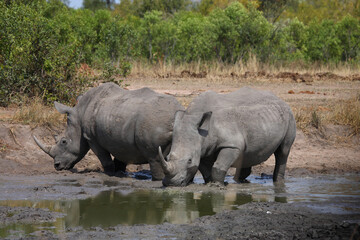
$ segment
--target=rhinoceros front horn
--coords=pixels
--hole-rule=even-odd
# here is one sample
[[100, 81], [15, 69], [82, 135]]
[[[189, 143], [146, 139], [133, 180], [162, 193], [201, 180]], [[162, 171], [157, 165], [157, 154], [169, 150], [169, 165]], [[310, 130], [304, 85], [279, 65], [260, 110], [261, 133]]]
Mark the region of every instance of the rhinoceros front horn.
[[160, 158], [160, 163], [162, 167], [165, 174], [168, 175], [172, 173], [173, 171], [173, 167], [171, 163], [166, 161], [163, 155], [161, 147], [159, 146], [158, 150]]
[[33, 138], [36, 143], [43, 151], [49, 155], [49, 156], [53, 157], [55, 156], [52, 156], [50, 152], [51, 148], [51, 146], [45, 145], [40, 142], [34, 135]]

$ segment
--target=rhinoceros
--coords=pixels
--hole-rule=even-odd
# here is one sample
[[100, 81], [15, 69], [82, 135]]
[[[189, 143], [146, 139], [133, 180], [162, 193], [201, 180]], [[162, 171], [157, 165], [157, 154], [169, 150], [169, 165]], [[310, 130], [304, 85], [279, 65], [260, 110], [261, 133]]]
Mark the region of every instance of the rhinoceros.
[[171, 148], [166, 160], [159, 145], [160, 162], [165, 172], [165, 177], [163, 181], [163, 186], [184, 186], [190, 183], [199, 169], [206, 183], [211, 181], [223, 184], [226, 173], [231, 166], [236, 167], [235, 181], [240, 182], [246, 179], [251, 173], [251, 167], [265, 161], [274, 153], [276, 160], [273, 176], [274, 182], [284, 179], [285, 169], [289, 153], [296, 135], [296, 123], [289, 105], [271, 93], [246, 87], [228, 94], [218, 94], [214, 92], [206, 92], [198, 96], [185, 111], [178, 111], [175, 116]]
[[42, 150], [54, 159], [54, 166], [56, 170], [70, 169], [83, 158], [90, 148], [99, 159], [105, 171], [110, 174], [115, 172], [115, 166], [112, 156], [119, 161], [121, 170], [125, 170], [126, 164], [142, 164], [149, 163], [153, 180], [161, 180], [165, 176], [158, 160], [158, 146], [170, 149], [173, 123], [175, 112], [184, 109], [180, 103], [172, 96], [157, 93], [148, 88], [144, 88], [136, 90], [125, 90], [112, 83], [106, 83], [88, 91], [79, 98], [74, 108], [55, 102], [55, 108], [62, 114], [67, 114], [67, 127], [62, 137], [58, 139], [55, 145], [51, 146], [43, 145], [34, 135], [34, 140]]

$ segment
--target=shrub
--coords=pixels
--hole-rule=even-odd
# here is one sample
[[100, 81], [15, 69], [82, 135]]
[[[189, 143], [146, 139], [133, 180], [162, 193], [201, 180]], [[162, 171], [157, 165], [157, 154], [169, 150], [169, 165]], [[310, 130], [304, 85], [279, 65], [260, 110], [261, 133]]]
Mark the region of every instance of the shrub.
[[47, 11], [49, 6], [40, 2], [35, 2], [27, 5], [20, 3], [15, 3], [5, 6], [2, 2], [0, 8], [0, 29], [1, 33], [0, 44], [0, 54], [1, 58], [0, 65], [0, 105], [6, 105], [24, 95], [31, 96], [41, 96], [46, 101], [52, 101], [58, 99], [68, 101], [76, 95], [75, 90], [79, 82], [74, 79], [76, 65], [79, 61], [79, 45], [75, 42], [63, 40], [63, 32], [59, 31], [58, 25], [59, 21], [44, 16]]
[[341, 58], [341, 50], [340, 41], [336, 33], [335, 22], [331, 20], [325, 20], [321, 22], [314, 21], [309, 25], [308, 30], [306, 44], [306, 48], [305, 52], [308, 58], [312, 61], [323, 61], [327, 62], [332, 61], [339, 61]]
[[360, 50], [360, 23], [359, 19], [357, 19], [349, 15], [343, 18], [339, 23], [337, 23], [336, 29], [336, 33], [340, 41], [340, 42], [342, 49], [342, 60], [346, 61], [353, 60], [359, 60]]

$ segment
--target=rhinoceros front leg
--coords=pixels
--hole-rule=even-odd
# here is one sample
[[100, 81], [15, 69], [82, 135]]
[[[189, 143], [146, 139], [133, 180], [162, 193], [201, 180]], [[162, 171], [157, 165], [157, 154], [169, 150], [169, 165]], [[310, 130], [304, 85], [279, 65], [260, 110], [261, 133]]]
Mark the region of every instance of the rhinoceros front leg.
[[105, 173], [110, 175], [114, 175], [115, 171], [115, 166], [113, 161], [112, 160], [110, 153], [97, 144], [95, 143], [89, 143], [90, 147], [99, 159], [104, 169]]
[[236, 148], [223, 148], [219, 153], [216, 161], [213, 166], [211, 176], [211, 180], [214, 182], [219, 182], [220, 184], [224, 184], [224, 180], [227, 172], [230, 167], [237, 161], [241, 161], [242, 156], [241, 155], [242, 151]]
[[114, 158], [113, 162], [114, 161], [115, 172], [122, 171], [122, 172], [126, 172], [126, 168], [127, 164], [123, 162], [122, 163], [119, 159], [115, 158]]
[[211, 177], [213, 162], [206, 160], [201, 160], [199, 167], [199, 171], [200, 171], [203, 177], [205, 184], [211, 181]]

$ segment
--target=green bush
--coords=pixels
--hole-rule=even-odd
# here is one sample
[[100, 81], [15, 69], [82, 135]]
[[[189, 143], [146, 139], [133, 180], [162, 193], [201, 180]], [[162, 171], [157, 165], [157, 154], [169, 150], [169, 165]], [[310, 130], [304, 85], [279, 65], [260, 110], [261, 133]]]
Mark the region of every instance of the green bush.
[[216, 35], [214, 33], [214, 26], [208, 19], [208, 18], [196, 13], [188, 12], [181, 12], [180, 14], [176, 15], [174, 19], [174, 23], [177, 27], [177, 29], [175, 37], [177, 41], [175, 48], [175, 61], [185, 62], [196, 61], [200, 59], [205, 60], [211, 60], [215, 56], [214, 51]]
[[341, 58], [341, 43], [336, 33], [335, 22], [331, 20], [324, 20], [321, 22], [313, 21], [308, 28], [308, 33], [306, 43], [306, 48], [305, 53], [311, 61], [320, 61], [327, 62], [331, 61], [338, 62]]
[[360, 52], [360, 23], [359, 19], [357, 19], [349, 15], [347, 16], [346, 16], [337, 24], [336, 29], [336, 34], [339, 38], [342, 49], [342, 60], [347, 61], [351, 60], [356, 61], [360, 60], [359, 58]]
[[243, 5], [238, 2], [235, 2], [230, 5], [225, 10], [217, 9], [210, 14], [210, 22], [215, 25], [216, 41], [216, 52], [218, 59], [228, 62], [235, 62], [238, 60], [247, 60], [250, 53], [257, 53], [259, 56], [268, 53], [265, 51], [268, 45], [272, 28], [271, 24], [265, 19], [259, 11], [252, 7], [250, 9], [246, 9]]
[[53, 19], [47, 18], [43, 15], [46, 11], [47, 4], [34, 3], [27, 5], [20, 3], [14, 3], [7, 6], [2, 5], [0, 8], [0, 28], [1, 33], [0, 44], [1, 67], [0, 76], [1, 85], [0, 94], [0, 105], [6, 105], [17, 98], [22, 95], [34, 96], [35, 95], [43, 96], [45, 100], [51, 101], [58, 98], [69, 100], [73, 94], [68, 85], [74, 84], [71, 80], [75, 73], [75, 68], [77, 60], [76, 47], [69, 46], [68, 44], [62, 44], [57, 33], [57, 27]]

